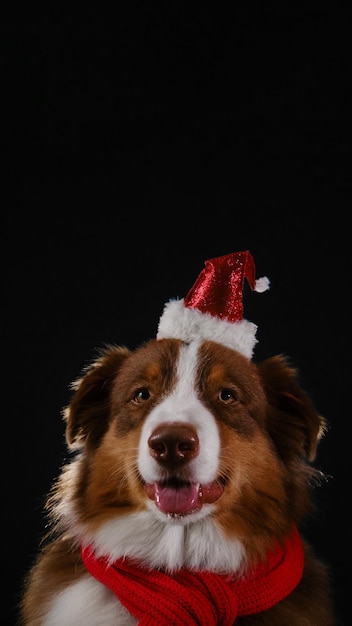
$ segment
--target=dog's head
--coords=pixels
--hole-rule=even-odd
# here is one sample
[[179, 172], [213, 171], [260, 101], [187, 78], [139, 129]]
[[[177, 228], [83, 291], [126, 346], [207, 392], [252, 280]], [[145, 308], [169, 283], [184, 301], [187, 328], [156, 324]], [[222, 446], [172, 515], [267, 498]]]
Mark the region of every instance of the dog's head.
[[324, 429], [324, 420], [314, 409], [308, 397], [298, 383], [295, 371], [281, 355], [256, 365], [237, 351], [210, 341], [185, 343], [175, 338], [150, 341], [134, 351], [114, 346], [106, 348], [75, 384], [72, 400], [65, 411], [67, 442], [79, 454], [60, 482], [54, 499], [67, 501], [67, 490], [70, 494], [71, 515], [86, 530], [92, 533], [113, 520], [148, 511], [149, 519], [188, 527], [209, 518], [229, 537], [240, 540], [252, 554], [265, 553], [272, 537], [281, 538], [287, 533], [292, 523], [298, 523], [306, 513], [310, 503], [309, 484], [315, 472], [312, 466], [317, 442]]

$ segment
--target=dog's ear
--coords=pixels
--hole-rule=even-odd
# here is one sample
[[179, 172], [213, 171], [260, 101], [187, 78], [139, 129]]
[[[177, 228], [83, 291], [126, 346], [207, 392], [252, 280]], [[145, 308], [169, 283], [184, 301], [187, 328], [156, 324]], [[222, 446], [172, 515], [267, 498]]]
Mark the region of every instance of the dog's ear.
[[116, 346], [107, 346], [100, 354], [98, 358], [84, 370], [82, 376], [71, 385], [74, 393], [69, 405], [63, 411], [63, 416], [66, 423], [66, 442], [73, 449], [78, 447], [95, 445], [101, 438], [107, 427], [110, 414], [110, 395], [112, 384], [120, 368], [130, 353], [127, 348]]
[[325, 420], [315, 409], [311, 400], [298, 381], [297, 370], [290, 366], [285, 356], [279, 355], [266, 360], [258, 364], [258, 370], [268, 400], [268, 410], [266, 428], [275, 445], [278, 452], [286, 464], [303, 457], [310, 462], [314, 461], [318, 442], [325, 430], [326, 426]]

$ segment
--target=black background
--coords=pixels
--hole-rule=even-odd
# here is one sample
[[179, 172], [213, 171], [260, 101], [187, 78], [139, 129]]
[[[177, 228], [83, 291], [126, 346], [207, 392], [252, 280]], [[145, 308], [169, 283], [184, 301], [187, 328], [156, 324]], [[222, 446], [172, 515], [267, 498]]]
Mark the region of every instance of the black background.
[[128, 10], [84, 7], [37, 10], [32, 6], [8, 13], [2, 23], [3, 176], [2, 227], [2, 369], [3, 479], [4, 613], [14, 625], [21, 582], [44, 531], [43, 500], [66, 455], [61, 410], [70, 399], [70, 384], [104, 344], [113, 342], [133, 348], [154, 335], [165, 302], [172, 297], [184, 297], [208, 259], [248, 248], [254, 256], [258, 276], [268, 275], [272, 289], [261, 295], [245, 291], [245, 317], [259, 325], [254, 360], [285, 352], [301, 373], [301, 382], [330, 425], [318, 451], [317, 465], [329, 477], [317, 491], [318, 511], [307, 525], [307, 533], [319, 554], [330, 564], [339, 623], [347, 623], [351, 585], [350, 481], [350, 279], [351, 143], [347, 131], [351, 108], [350, 91], [351, 25], [343, 4], [335, 2], [217, 4], [206, 5], [130, 3]]

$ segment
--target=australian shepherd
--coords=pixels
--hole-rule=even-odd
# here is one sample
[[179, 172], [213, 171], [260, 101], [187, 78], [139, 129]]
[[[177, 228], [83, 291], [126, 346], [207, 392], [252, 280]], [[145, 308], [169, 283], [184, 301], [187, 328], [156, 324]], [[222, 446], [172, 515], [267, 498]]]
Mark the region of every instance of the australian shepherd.
[[326, 626], [333, 626], [328, 572], [302, 536], [301, 527], [312, 506], [311, 487], [321, 480], [321, 473], [313, 465], [317, 444], [326, 426], [298, 381], [297, 372], [282, 354], [256, 364], [232, 348], [207, 340], [187, 342], [172, 338], [150, 340], [133, 351], [114, 345], [105, 348], [72, 386], [72, 399], [63, 413], [66, 424], [66, 438], [71, 453], [47, 499], [47, 512], [52, 525], [26, 581], [21, 610], [21, 623], [27, 626], [96, 626], [169, 625]]

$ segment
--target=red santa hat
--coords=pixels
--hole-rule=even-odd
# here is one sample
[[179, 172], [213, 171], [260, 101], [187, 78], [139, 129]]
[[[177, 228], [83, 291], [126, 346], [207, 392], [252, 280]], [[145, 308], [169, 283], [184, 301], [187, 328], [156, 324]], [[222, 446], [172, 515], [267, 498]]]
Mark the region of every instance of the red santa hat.
[[220, 343], [238, 351], [248, 358], [252, 358], [254, 346], [257, 342], [256, 337], [257, 325], [243, 318], [243, 297], [244, 279], [246, 278], [252, 291], [263, 292], [269, 288], [269, 280], [266, 276], [255, 280], [255, 265], [253, 257], [248, 250], [233, 253], [205, 261], [205, 266], [185, 298], [171, 300], [166, 304], [158, 325], [157, 339], [166, 338], [177, 338], [186, 342], [203, 339], [211, 340]]

